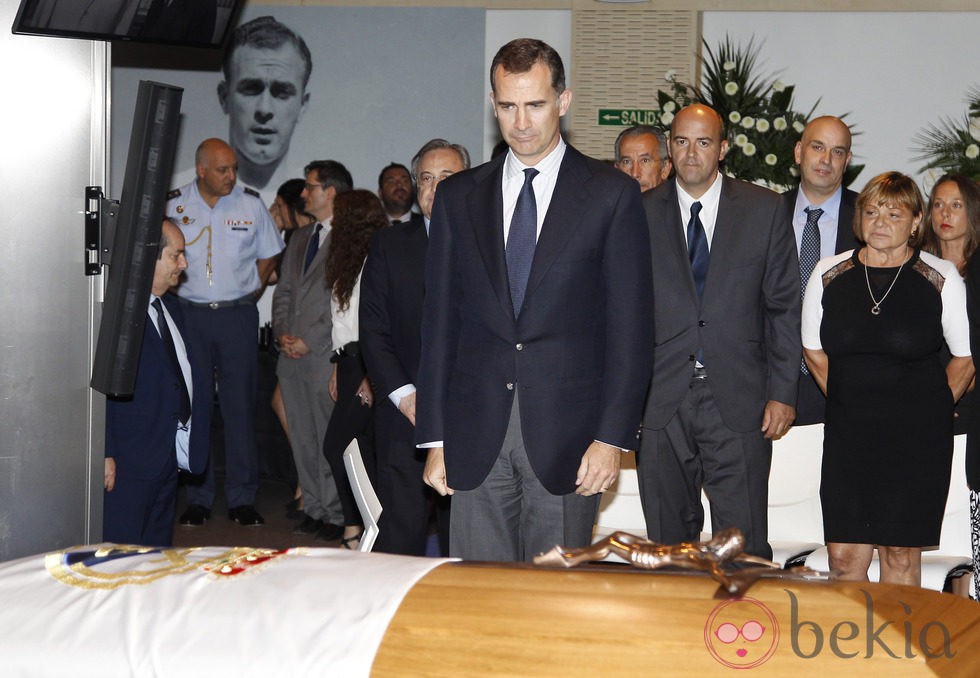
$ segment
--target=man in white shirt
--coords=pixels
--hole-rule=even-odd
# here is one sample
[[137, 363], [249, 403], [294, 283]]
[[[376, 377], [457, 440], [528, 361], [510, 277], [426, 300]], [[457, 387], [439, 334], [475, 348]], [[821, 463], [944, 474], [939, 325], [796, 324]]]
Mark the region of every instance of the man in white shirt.
[[[800, 186], [781, 195], [781, 201], [786, 217], [792, 227], [800, 260], [801, 290], [805, 290], [807, 282], [815, 264], [818, 260], [861, 246], [852, 229], [857, 193], [842, 187], [843, 177], [851, 158], [851, 134], [847, 125], [837, 117], [823, 116], [810, 120], [795, 148], [795, 159], [800, 169]], [[795, 425], [822, 423], [825, 419], [826, 399], [805, 367], [801, 363]]]
[[162, 226], [160, 247], [153, 277], [134, 392], [131, 398], [108, 398], [106, 406], [106, 428], [103, 537], [106, 541], [154, 546], [170, 546], [176, 507], [178, 468], [196, 473], [202, 472], [208, 456], [210, 399], [207, 395], [194, 397], [195, 374], [200, 375], [197, 363], [192, 371], [193, 348], [185, 331], [180, 305], [169, 290], [176, 287], [187, 264], [184, 254], [184, 239], [180, 229], [167, 219]]
[[290, 440], [299, 483], [303, 490], [304, 514], [294, 531], [299, 534], [318, 534], [323, 541], [340, 539], [342, 517], [335, 481], [321, 449], [334, 404], [327, 389], [333, 367], [330, 363], [333, 327], [330, 313], [331, 292], [327, 285], [325, 271], [334, 199], [337, 194], [352, 189], [352, 176], [339, 161], [313, 161], [305, 169], [306, 185], [303, 194], [308, 211], [317, 221], [296, 231], [291, 238], [283, 258], [280, 276], [273, 299], [273, 330], [280, 346], [277, 371], [290, 431]]
[[652, 345], [650, 251], [637, 182], [604, 163], [584, 156], [561, 139], [560, 122], [571, 102], [561, 59], [555, 50], [539, 40], [517, 39], [500, 48], [491, 65], [492, 107], [509, 150], [489, 162], [445, 179], [436, 195], [429, 232], [416, 415], [416, 443], [429, 448], [424, 476], [440, 494], [453, 494], [449, 552], [463, 558], [524, 562], [560, 543], [573, 547], [589, 544], [600, 494], [618, 475], [623, 450], [634, 449]]
[[641, 432], [641, 448], [637, 456], [638, 478], [649, 539], [668, 544], [696, 540], [703, 524], [702, 489], [711, 503], [712, 530], [737, 527], [746, 535], [748, 554], [771, 558], [766, 517], [772, 439], [783, 435], [792, 423], [801, 355], [799, 270], [792, 234], [785, 226], [776, 193], [720, 174], [719, 165], [729, 149], [722, 118], [712, 108], [697, 103], [680, 110], [673, 121], [669, 146], [676, 177], [643, 195], [653, 256], [654, 363]]

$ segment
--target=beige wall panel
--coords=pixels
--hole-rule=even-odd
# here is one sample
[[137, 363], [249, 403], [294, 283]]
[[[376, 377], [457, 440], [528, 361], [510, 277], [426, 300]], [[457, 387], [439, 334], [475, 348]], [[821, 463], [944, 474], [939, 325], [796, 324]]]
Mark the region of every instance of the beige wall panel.
[[597, 158], [613, 158], [613, 142], [623, 127], [598, 126], [598, 108], [631, 108], [648, 109], [656, 107], [656, 90], [668, 88], [663, 76], [668, 69], [676, 69], [679, 80], [694, 82], [697, 59], [699, 29], [697, 12], [684, 10], [664, 11], [645, 9], [626, 10], [597, 8], [573, 10], [573, 31], [572, 42], [574, 71], [571, 79], [574, 96], [568, 123], [568, 135], [570, 142], [583, 152]]

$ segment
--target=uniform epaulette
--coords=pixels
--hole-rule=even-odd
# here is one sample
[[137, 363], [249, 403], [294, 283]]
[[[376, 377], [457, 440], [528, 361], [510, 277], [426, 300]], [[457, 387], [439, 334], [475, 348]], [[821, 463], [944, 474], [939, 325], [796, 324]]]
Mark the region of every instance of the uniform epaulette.
[[261, 200], [261, 196], [258, 191], [250, 187], [243, 187], [243, 191], [247, 194], [251, 195]]
[[178, 187], [177, 189], [173, 189], [168, 192], [165, 199], [170, 200], [181, 196], [181, 191]]

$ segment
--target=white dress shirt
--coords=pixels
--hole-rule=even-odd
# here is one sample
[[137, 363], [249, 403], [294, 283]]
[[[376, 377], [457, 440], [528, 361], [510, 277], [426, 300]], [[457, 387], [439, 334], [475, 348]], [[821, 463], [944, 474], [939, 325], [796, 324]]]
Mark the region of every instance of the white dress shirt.
[[[193, 403], [193, 384], [189, 362], [184, 341], [166, 305], [161, 301], [161, 308], [173, 338], [178, 360], [184, 381], [186, 385], [190, 402]], [[185, 426], [178, 426], [175, 435], [175, 444], [178, 467], [183, 470], [190, 470], [189, 463], [189, 442], [192, 416], [187, 422]], [[151, 294], [148, 309], [148, 316], [159, 336], [160, 328], [157, 322], [158, 315], [151, 302], [160, 297]]]
[[690, 195], [677, 183], [677, 192], [684, 236], [686, 242], [687, 234], [687, 225], [690, 219], [691, 207], [694, 202], [700, 202], [702, 206], [698, 215], [705, 231], [709, 252], [711, 248], [719, 207], [721, 190], [723, 182], [720, 171], [716, 176], [715, 180], [709, 188], [701, 197], [696, 199]]

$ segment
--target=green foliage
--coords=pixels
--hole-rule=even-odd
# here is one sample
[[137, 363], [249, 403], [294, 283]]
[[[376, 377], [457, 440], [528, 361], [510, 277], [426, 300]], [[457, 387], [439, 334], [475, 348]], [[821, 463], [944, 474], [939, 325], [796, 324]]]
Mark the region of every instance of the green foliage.
[[924, 130], [917, 134], [915, 138], [918, 154], [913, 159], [926, 162], [919, 171], [937, 174], [956, 173], [970, 177], [975, 181], [980, 181], [980, 88], [974, 87], [967, 94], [968, 113], [959, 121], [948, 118], [941, 118], [937, 124], [931, 124]]

